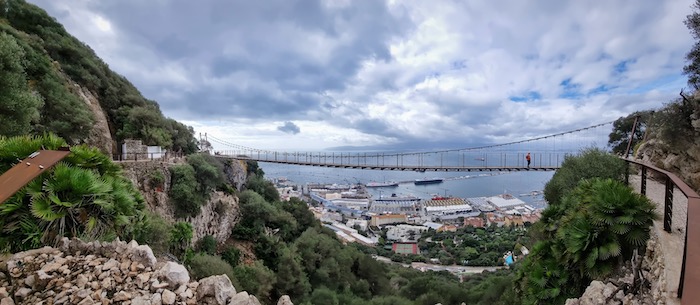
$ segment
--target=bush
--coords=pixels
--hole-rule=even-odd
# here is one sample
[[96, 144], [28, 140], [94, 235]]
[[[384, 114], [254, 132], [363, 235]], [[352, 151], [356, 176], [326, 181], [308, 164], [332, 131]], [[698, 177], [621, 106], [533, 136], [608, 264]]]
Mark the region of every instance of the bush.
[[149, 174], [149, 186], [152, 188], [163, 187], [163, 186], [165, 182], [165, 178], [162, 172], [160, 171], [154, 171]]
[[234, 268], [234, 274], [237, 282], [241, 285], [235, 288], [239, 291], [243, 290], [254, 295], [263, 303], [269, 303], [272, 290], [276, 281], [275, 274], [260, 261], [256, 261], [251, 265], [240, 265]]
[[168, 236], [173, 229], [172, 225], [168, 224], [162, 217], [157, 214], [151, 213], [146, 213], [136, 225], [134, 231], [134, 239], [140, 244], [147, 244], [150, 246], [154, 253], [163, 253], [168, 251], [170, 247], [170, 239], [163, 238], [163, 236]]
[[170, 245], [172, 250], [174, 254], [178, 255], [183, 254], [186, 249], [188, 248], [193, 237], [193, 228], [191, 224], [186, 222], [179, 222], [174, 224], [170, 232]]
[[212, 255], [216, 254], [217, 246], [217, 242], [212, 235], [205, 235], [199, 242], [198, 247], [199, 251]]
[[198, 280], [209, 276], [226, 274], [232, 282], [235, 280], [233, 267], [219, 257], [214, 255], [204, 254], [197, 254], [190, 259], [188, 266], [191, 276], [196, 280]]
[[172, 166], [170, 169], [172, 177], [172, 185], [169, 193], [171, 202], [174, 204], [177, 217], [195, 216], [199, 214], [201, 206], [204, 201], [203, 197], [197, 192], [198, 184], [195, 178], [195, 172], [193, 167], [188, 164]]
[[208, 198], [208, 194], [212, 191], [216, 190], [219, 186], [224, 184], [223, 164], [216, 158], [208, 154], [199, 153], [187, 157], [187, 163], [191, 165], [194, 170], [196, 180], [198, 184], [198, 191], [203, 194]]
[[547, 201], [550, 205], [555, 205], [560, 203], [563, 196], [568, 192], [576, 187], [581, 180], [597, 177], [602, 178], [609, 178], [621, 181], [623, 180], [626, 166], [625, 162], [617, 157], [597, 148], [584, 149], [578, 156], [567, 156], [563, 162], [560, 169], [556, 171], [551, 180], [545, 185], [544, 196]]
[[232, 246], [223, 251], [222, 255], [222, 259], [232, 266], [235, 267], [237, 266], [240, 258], [240, 250], [235, 247]]

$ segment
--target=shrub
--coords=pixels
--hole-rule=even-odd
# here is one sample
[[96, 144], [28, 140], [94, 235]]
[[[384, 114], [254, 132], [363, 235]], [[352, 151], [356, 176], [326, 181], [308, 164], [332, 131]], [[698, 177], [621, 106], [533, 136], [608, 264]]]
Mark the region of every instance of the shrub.
[[584, 149], [578, 156], [570, 156], [566, 157], [559, 170], [557, 170], [550, 181], [545, 185], [544, 196], [550, 205], [555, 205], [560, 203], [563, 196], [568, 192], [576, 187], [581, 180], [597, 177], [602, 178], [609, 178], [621, 181], [624, 177], [626, 163], [617, 157], [597, 148]]
[[187, 157], [187, 163], [191, 165], [194, 170], [196, 180], [198, 184], [198, 191], [208, 197], [208, 194], [224, 183], [223, 164], [216, 158], [208, 154], [199, 153]]
[[198, 186], [195, 176], [195, 172], [192, 166], [188, 164], [172, 166], [170, 169], [172, 176], [172, 185], [169, 193], [171, 202], [175, 205], [176, 217], [194, 216], [198, 215], [202, 204], [204, 200], [202, 196], [197, 192]]
[[204, 254], [197, 254], [191, 258], [188, 265], [191, 276], [195, 279], [198, 280], [209, 276], [225, 274], [233, 281], [235, 280], [233, 267], [219, 257], [214, 255]]
[[193, 237], [193, 228], [191, 224], [186, 222], [179, 222], [174, 224], [170, 232], [170, 245], [173, 252], [177, 255], [184, 253], [185, 249], [187, 249]]
[[160, 171], [154, 171], [149, 174], [149, 186], [152, 188], [163, 187], [163, 186], [165, 182], [165, 178], [162, 172]]
[[155, 253], [162, 253], [167, 251], [170, 247], [170, 239], [163, 238], [163, 236], [168, 236], [173, 229], [173, 226], [169, 224], [160, 216], [154, 213], [146, 213], [136, 225], [134, 231], [134, 239], [140, 244], [148, 244]]
[[213, 236], [211, 235], [205, 235], [199, 242], [198, 247], [199, 251], [212, 255], [216, 254], [217, 246], [217, 242]]
[[237, 266], [240, 258], [240, 250], [235, 247], [230, 247], [223, 251], [222, 255], [222, 259], [232, 266], [235, 267]]
[[263, 303], [269, 303], [272, 289], [276, 281], [275, 274], [260, 261], [256, 261], [251, 265], [240, 265], [234, 268], [234, 273], [236, 280], [240, 285], [237, 290], [243, 290], [256, 296]]

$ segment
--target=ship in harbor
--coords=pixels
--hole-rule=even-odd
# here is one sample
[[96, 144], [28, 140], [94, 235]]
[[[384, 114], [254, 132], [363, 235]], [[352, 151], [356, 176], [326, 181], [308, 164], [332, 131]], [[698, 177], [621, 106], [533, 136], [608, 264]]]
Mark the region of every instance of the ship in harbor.
[[445, 180], [442, 178], [427, 178], [425, 179], [416, 179], [414, 182], [415, 185], [419, 185], [436, 184], [442, 183]]
[[365, 185], [367, 187], [373, 188], [382, 187], [395, 187], [399, 186], [399, 183], [397, 182], [390, 181], [386, 182], [370, 182]]

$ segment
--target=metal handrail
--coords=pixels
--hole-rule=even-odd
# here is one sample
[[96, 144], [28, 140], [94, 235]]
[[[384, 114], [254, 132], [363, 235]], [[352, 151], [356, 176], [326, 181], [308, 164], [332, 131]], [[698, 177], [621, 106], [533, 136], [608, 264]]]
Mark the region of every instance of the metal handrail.
[[[692, 287], [696, 288], [700, 286], [700, 243], [696, 242], [700, 240], [700, 196], [689, 186], [681, 179], [674, 174], [642, 161], [622, 158], [625, 162], [641, 166], [642, 169], [640, 193], [646, 196], [646, 188], [647, 170], [650, 169], [664, 176], [665, 178], [665, 196], [663, 221], [665, 231], [671, 232], [673, 193], [674, 188], [677, 188], [688, 198], [686, 224], [686, 232], [682, 264], [678, 292], [678, 296], [681, 300], [681, 305], [686, 305], [695, 304], [700, 298], [700, 289], [691, 289], [684, 291], [683, 287]], [[629, 171], [627, 171], [625, 179], [629, 185]], [[695, 241], [689, 245], [688, 240]]]

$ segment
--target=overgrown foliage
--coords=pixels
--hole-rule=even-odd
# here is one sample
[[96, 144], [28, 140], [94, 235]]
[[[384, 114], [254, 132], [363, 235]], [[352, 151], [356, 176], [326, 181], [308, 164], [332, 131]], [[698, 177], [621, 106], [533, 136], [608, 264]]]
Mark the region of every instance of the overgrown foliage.
[[[608, 145], [614, 154], [624, 156], [624, 155], [629, 144], [630, 136], [632, 136], [632, 142], [630, 149], [630, 153], [633, 153], [632, 149], [643, 140], [647, 127], [652, 119], [653, 111], [637, 111], [625, 117], [618, 118], [613, 124], [613, 129], [609, 136]], [[632, 131], [636, 118], [637, 124], [634, 134], [632, 135]]]
[[[635, 193], [620, 181], [623, 167], [618, 168], [616, 156], [606, 156], [601, 151], [589, 150], [580, 156], [567, 158], [560, 169], [554, 176], [545, 189], [545, 195], [551, 205], [542, 213], [542, 220], [530, 229], [539, 240], [534, 246], [530, 254], [520, 266], [516, 280], [518, 292], [524, 304], [563, 304], [567, 298], [579, 296], [592, 279], [599, 279], [609, 275], [626, 259], [630, 258], [634, 250], [642, 250], [648, 239], [650, 227], [655, 217], [655, 205], [645, 197]], [[607, 170], [600, 170], [597, 174], [583, 170], [584, 165], [594, 161], [606, 164]], [[554, 190], [550, 185], [558, 187]]]
[[171, 187], [169, 191], [171, 202], [175, 205], [177, 217], [195, 216], [200, 213], [201, 207], [210, 197], [211, 192], [220, 189], [228, 190], [232, 188], [224, 179], [224, 166], [220, 161], [212, 156], [205, 153], [188, 155], [186, 164], [177, 165], [170, 168], [171, 174]]
[[689, 63], [683, 68], [683, 73], [688, 76], [688, 84], [696, 90], [700, 89], [700, 11], [700, 0], [696, 0], [694, 6], [693, 4], [694, 11], [686, 17], [685, 24], [688, 28], [691, 34], [696, 41], [692, 48], [686, 55], [686, 59]]
[[188, 263], [189, 270], [192, 277], [197, 280], [210, 276], [224, 274], [228, 276], [233, 281], [235, 281], [234, 270], [229, 264], [217, 256], [208, 254], [197, 254], [190, 259]]
[[156, 102], [145, 99], [135, 87], [123, 77], [116, 74], [87, 46], [66, 32], [62, 25], [40, 8], [21, 0], [2, 0], [0, 4], [0, 97], [0, 116], [8, 113], [13, 115], [1, 118], [0, 135], [10, 136], [32, 133], [54, 132], [65, 139], [70, 144], [82, 143], [92, 128], [94, 119], [73, 81], [96, 96], [106, 115], [113, 132], [112, 136], [119, 142], [126, 138], [142, 139], [144, 144], [161, 146], [171, 150], [192, 153], [198, 151], [192, 128], [163, 116]]
[[[118, 236], [127, 239], [134, 236], [134, 223], [140, 219], [144, 206], [143, 198], [133, 187], [131, 182], [122, 177], [120, 170], [109, 158], [95, 149], [84, 146], [72, 146], [70, 155], [51, 169], [33, 180], [0, 207], [0, 248], [5, 251], [19, 251], [38, 247], [44, 245], [54, 245], [63, 237], [80, 237], [91, 240], [98, 239], [110, 239]], [[65, 141], [53, 135], [31, 137], [23, 136], [10, 138], [0, 137], [0, 173], [4, 172], [21, 159], [40, 149], [56, 149], [66, 145]]]
[[579, 156], [567, 156], [563, 162], [560, 169], [556, 171], [551, 180], [545, 185], [544, 192], [544, 196], [548, 203], [552, 206], [558, 205], [565, 194], [576, 187], [581, 180], [598, 177], [599, 178], [609, 178], [621, 181], [624, 177], [626, 163], [617, 157], [597, 148], [589, 148], [582, 151]]

